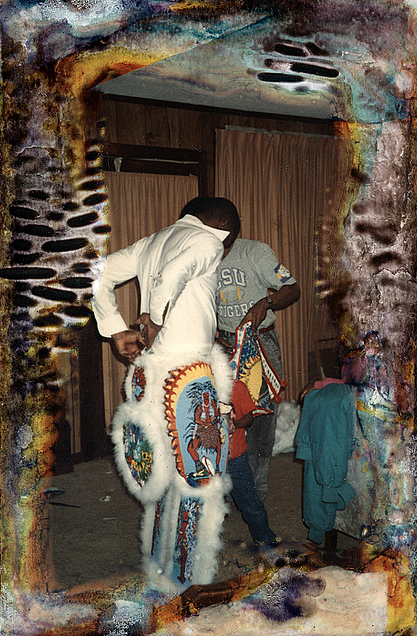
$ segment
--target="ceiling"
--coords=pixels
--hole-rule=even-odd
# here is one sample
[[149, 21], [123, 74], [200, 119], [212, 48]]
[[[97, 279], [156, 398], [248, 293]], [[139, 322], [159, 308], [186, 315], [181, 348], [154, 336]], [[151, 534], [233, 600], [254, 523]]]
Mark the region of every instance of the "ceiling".
[[325, 36], [295, 40], [281, 34], [273, 17], [263, 17], [252, 24], [242, 27], [129, 73], [101, 83], [95, 89], [104, 94], [130, 98], [158, 100], [251, 112], [329, 119], [346, 117], [342, 96], [346, 91], [347, 76], [351, 75], [349, 68], [352, 61], [356, 66], [358, 57], [366, 56], [366, 51], [340, 38]]

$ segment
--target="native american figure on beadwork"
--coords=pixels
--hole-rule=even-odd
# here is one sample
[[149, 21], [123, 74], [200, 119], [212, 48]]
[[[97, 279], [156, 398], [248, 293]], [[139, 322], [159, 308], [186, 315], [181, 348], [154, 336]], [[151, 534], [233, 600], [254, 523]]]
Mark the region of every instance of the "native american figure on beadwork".
[[[219, 410], [215, 399], [211, 397], [209, 391], [203, 391], [203, 402], [200, 401], [194, 409], [194, 418], [192, 423], [193, 429], [193, 435], [187, 446], [188, 451], [195, 463], [195, 473], [188, 475], [189, 480], [200, 476], [204, 478], [219, 472], [222, 444], [222, 438], [219, 426], [221, 418]], [[211, 449], [216, 452], [215, 471], [213, 465], [203, 452]], [[198, 452], [199, 448], [203, 450], [201, 458]]]

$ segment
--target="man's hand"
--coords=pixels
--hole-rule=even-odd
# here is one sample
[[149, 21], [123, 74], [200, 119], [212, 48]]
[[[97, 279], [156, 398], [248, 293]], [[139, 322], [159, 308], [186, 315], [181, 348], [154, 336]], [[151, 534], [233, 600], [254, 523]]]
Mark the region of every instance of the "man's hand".
[[278, 290], [269, 289], [269, 296], [271, 300], [271, 306], [269, 305], [267, 297], [261, 299], [251, 307], [240, 323], [239, 327], [250, 321], [252, 324], [252, 328], [255, 333], [260, 325], [266, 317], [268, 309], [270, 308], [274, 311], [283, 310], [297, 301], [300, 296], [300, 289], [298, 284], [295, 283], [290, 285], [285, 285]]
[[143, 326], [140, 331], [143, 344], [145, 345], [147, 349], [151, 348], [155, 338], [161, 329], [163, 325], [158, 325], [153, 322], [150, 318], [149, 313], [142, 313], [139, 318], [135, 320], [135, 325]]
[[259, 326], [263, 321], [266, 317], [269, 306], [266, 298], [262, 298], [250, 308], [245, 316], [239, 324], [239, 328], [243, 326], [246, 322], [251, 322], [253, 332], [256, 333]]
[[128, 360], [132, 363], [136, 357], [140, 354], [144, 344], [142, 336], [139, 331], [133, 330], [126, 330], [113, 334], [111, 337], [120, 355]]
[[234, 424], [236, 429], [241, 428], [246, 429], [250, 427], [254, 422], [254, 415], [255, 411], [250, 411], [250, 412], [244, 415], [240, 418], [235, 420]]
[[233, 353], [234, 347], [231, 345], [225, 340], [219, 336], [217, 331], [215, 338], [215, 342], [222, 346], [223, 349], [227, 355], [231, 355]]

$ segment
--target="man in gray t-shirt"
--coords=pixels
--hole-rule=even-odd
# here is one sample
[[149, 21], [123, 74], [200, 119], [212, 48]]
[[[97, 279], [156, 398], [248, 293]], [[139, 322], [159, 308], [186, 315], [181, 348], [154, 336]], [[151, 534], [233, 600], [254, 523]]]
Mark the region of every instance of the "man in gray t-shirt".
[[[274, 311], [282, 310], [297, 301], [300, 295], [300, 289], [292, 275], [277, 259], [273, 251], [267, 244], [257, 241], [245, 239], [238, 239], [224, 251], [224, 256], [217, 271], [218, 279], [216, 296], [219, 336], [233, 346], [235, 342], [235, 330], [242, 324], [251, 320], [253, 329], [257, 331], [270, 362], [280, 377], [282, 373], [281, 353], [278, 336], [274, 328], [275, 316]], [[274, 443], [275, 431], [275, 413], [256, 417], [252, 426], [247, 429], [248, 452], [249, 460], [254, 476], [256, 488], [260, 499], [264, 498], [268, 489], [267, 480], [270, 459]]]

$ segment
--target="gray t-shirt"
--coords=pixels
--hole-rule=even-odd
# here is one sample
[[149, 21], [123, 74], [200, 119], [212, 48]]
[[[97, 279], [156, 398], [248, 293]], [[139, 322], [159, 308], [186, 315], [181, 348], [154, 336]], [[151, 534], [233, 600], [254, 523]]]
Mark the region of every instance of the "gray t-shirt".
[[[219, 329], [226, 331], [234, 332], [249, 309], [259, 300], [267, 296], [269, 287], [278, 290], [284, 285], [290, 285], [296, 282], [287, 268], [278, 261], [272, 249], [265, 243], [247, 239], [237, 239], [228, 255], [221, 262], [217, 271], [218, 279], [216, 297]], [[269, 310], [265, 319], [259, 327], [264, 328], [269, 326], [275, 321], [275, 315], [273, 311]]]

